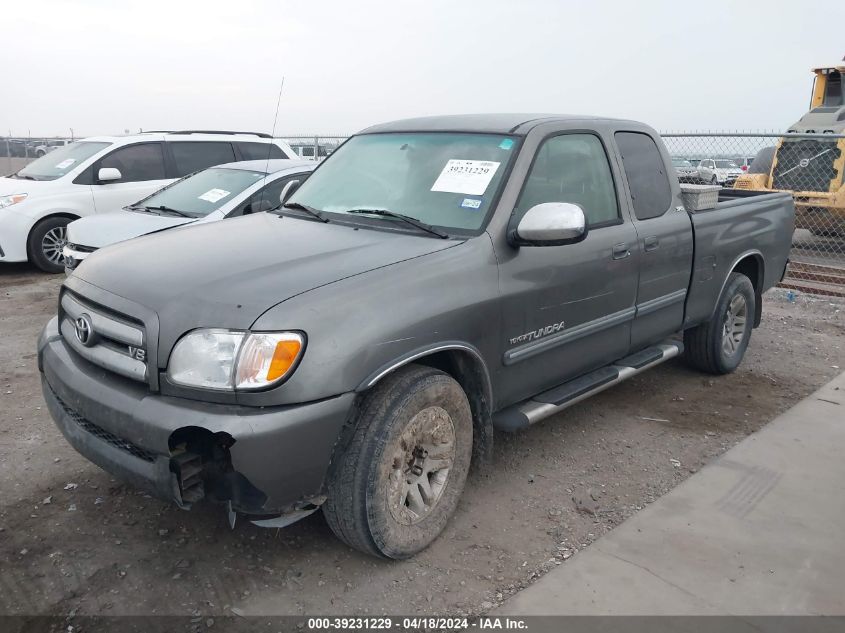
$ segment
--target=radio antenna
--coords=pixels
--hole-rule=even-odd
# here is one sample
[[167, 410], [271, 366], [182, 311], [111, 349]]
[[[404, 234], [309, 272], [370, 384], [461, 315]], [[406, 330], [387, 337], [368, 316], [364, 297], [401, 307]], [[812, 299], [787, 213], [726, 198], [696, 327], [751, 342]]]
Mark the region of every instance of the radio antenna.
[[[265, 167], [265, 174], [262, 185], [265, 183], [269, 175], [269, 163], [273, 145], [275, 138], [275, 134], [280, 105], [285, 78], [283, 76], [281, 80], [280, 87], [277, 100], [277, 104], [271, 134], [271, 139], [268, 145], [267, 157]], [[262, 194], [262, 200], [265, 198]]]

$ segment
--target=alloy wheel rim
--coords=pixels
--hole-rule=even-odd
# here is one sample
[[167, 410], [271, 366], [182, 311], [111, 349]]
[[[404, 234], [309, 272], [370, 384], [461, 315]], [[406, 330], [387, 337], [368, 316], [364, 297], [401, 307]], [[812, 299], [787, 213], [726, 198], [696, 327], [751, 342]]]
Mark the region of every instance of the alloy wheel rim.
[[393, 518], [400, 524], [413, 525], [428, 517], [443, 497], [455, 459], [455, 429], [451, 417], [446, 410], [437, 405], [419, 411], [408, 423], [389, 454], [390, 474], [388, 492], [388, 505]]
[[724, 321], [722, 336], [722, 349], [726, 355], [731, 356], [735, 354], [739, 348], [745, 335], [745, 331], [747, 318], [747, 303], [743, 295], [737, 294], [732, 299], [728, 306]]
[[42, 239], [42, 252], [47, 259], [52, 263], [61, 265], [64, 261], [63, 248], [67, 243], [66, 230], [66, 226], [59, 226], [52, 229], [46, 233]]

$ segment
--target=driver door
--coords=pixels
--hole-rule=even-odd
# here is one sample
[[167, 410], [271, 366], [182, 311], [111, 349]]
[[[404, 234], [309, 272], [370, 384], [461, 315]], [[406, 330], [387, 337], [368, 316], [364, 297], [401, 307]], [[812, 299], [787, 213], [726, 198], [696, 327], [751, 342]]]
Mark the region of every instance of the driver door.
[[558, 246], [524, 246], [499, 255], [503, 340], [500, 391], [502, 405], [517, 402], [626, 355], [629, 349], [632, 320], [634, 316], [640, 254], [636, 232], [632, 224], [623, 219], [617, 186], [604, 142], [595, 133], [575, 132], [550, 136], [540, 145], [518, 200], [511, 226], [515, 226], [528, 209], [543, 202], [568, 202], [578, 204], [584, 211], [588, 229], [586, 238], [577, 243]]
[[[116, 149], [102, 158], [94, 165], [92, 190], [96, 212], [101, 213], [116, 211], [143, 198], [168, 184], [172, 179], [166, 177], [162, 142], [150, 142], [127, 145]], [[98, 179], [99, 169], [112, 167], [118, 169], [122, 175], [119, 180], [103, 182]]]

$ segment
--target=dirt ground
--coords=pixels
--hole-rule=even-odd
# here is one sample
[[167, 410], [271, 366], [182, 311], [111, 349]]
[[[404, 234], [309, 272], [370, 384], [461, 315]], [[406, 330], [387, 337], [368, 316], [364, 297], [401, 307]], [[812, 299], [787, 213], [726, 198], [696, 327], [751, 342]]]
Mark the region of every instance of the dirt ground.
[[237, 614], [410, 614], [471, 615], [487, 611], [549, 569], [560, 564], [834, 376], [845, 366], [845, 302], [799, 295], [792, 303], [783, 291], [774, 290], [765, 297], [763, 325], [754, 333], [746, 360], [735, 374], [721, 378], [694, 373], [675, 360], [587, 401], [518, 435], [496, 435], [495, 457], [489, 473], [472, 476], [457, 513], [439, 540], [411, 561], [377, 561], [349, 549], [334, 538], [319, 513], [283, 530], [265, 530], [243, 522], [230, 531], [222, 507], [207, 506], [184, 512], [119, 483], [71, 449], [54, 426], [42, 402], [35, 352], [36, 333], [54, 312], [60, 278], [43, 275], [23, 266], [0, 266], [0, 614], [104, 615], [161, 614], [204, 617]]

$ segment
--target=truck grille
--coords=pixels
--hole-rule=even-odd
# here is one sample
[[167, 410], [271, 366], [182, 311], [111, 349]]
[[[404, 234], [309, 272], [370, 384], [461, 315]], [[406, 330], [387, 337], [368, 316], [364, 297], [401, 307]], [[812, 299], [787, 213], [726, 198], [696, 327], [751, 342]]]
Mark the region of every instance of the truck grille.
[[797, 141], [785, 140], [777, 151], [775, 168], [773, 175], [773, 188], [792, 191], [804, 191], [829, 192], [831, 185], [831, 181], [838, 176], [833, 163], [839, 158], [841, 152], [835, 140], [828, 141], [822, 140], [809, 139]]
[[68, 405], [51, 389], [52, 393], [56, 400], [68, 416], [83, 430], [114, 447], [133, 456], [148, 462], [154, 462], [156, 457], [153, 453], [117, 436], [97, 425], [89, 421]]
[[146, 359], [145, 334], [144, 326], [133, 319], [87, 302], [68, 292], [64, 292], [61, 299], [60, 331], [66, 343], [80, 356], [92, 363], [117, 374], [142, 382], [147, 381], [148, 371]]

